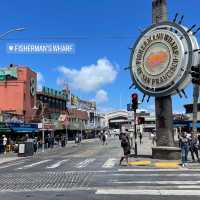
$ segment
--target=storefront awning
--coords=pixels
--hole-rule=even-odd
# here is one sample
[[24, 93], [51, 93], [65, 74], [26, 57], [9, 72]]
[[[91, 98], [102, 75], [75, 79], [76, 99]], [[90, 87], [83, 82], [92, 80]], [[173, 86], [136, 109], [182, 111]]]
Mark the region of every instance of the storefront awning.
[[174, 124], [174, 128], [183, 127], [187, 127], [189, 125], [185, 124]]
[[26, 128], [16, 127], [11, 129], [14, 130], [12, 131], [19, 133], [29, 133], [38, 132], [38, 129], [34, 128]]
[[[196, 128], [200, 128], [200, 122], [199, 122], [197, 123], [196, 124]], [[189, 128], [192, 128], [192, 123], [189, 123]]]
[[24, 123], [7, 123], [9, 128], [15, 133], [29, 133], [38, 132], [38, 124]]
[[11, 129], [7, 128], [0, 128], [0, 133], [7, 133], [11, 132]]

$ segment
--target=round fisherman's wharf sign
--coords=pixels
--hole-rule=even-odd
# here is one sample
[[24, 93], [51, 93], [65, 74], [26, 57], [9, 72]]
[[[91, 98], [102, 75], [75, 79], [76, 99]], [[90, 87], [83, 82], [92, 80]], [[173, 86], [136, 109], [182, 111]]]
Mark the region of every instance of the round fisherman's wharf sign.
[[190, 76], [189, 74], [191, 66], [196, 64], [198, 59], [197, 60], [198, 53], [194, 56], [193, 50], [198, 48], [198, 44], [196, 39], [191, 33], [187, 33], [187, 29], [184, 27], [174, 23], [168, 22], [164, 22], [159, 24], [152, 26], [142, 33], [140, 37], [136, 42], [132, 50], [130, 62], [130, 69], [131, 73], [134, 83], [142, 92], [151, 96], [163, 96], [170, 95], [174, 94], [183, 89], [190, 81]]

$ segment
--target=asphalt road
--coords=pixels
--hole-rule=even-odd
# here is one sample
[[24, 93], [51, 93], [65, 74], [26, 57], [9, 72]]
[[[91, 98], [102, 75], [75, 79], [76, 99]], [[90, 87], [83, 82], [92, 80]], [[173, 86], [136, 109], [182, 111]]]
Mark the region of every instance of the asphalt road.
[[0, 165], [0, 199], [9, 200], [13, 199], [18, 200], [26, 199], [33, 200], [37, 199], [46, 200], [79, 199], [83, 200], [88, 199], [137, 199], [141, 200], [152, 199], [166, 199], [170, 200], [176, 198], [176, 200], [193, 199], [198, 199], [200, 196], [200, 174], [198, 170], [166, 169], [161, 169], [147, 168], [143, 166], [138, 167], [132, 166], [119, 166], [119, 160], [122, 153], [119, 141], [116, 137], [108, 140], [108, 144], [104, 146], [97, 140], [92, 140], [79, 145], [70, 145], [65, 148], [55, 149], [47, 153], [39, 154], [32, 157], [6, 163]]

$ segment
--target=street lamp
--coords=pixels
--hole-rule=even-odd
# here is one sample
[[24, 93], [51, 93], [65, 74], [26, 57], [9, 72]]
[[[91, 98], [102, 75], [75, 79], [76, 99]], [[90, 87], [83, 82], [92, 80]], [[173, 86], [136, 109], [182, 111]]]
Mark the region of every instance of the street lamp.
[[[44, 125], [44, 104], [40, 101], [38, 101], [41, 106], [42, 110], [42, 152], [44, 152], [44, 149], [45, 139], [44, 136], [45, 138]], [[33, 108], [33, 110], [38, 110], [39, 108], [35, 105]]]
[[13, 28], [15, 29], [11, 29], [4, 33], [0, 34], [0, 39], [1, 39], [8, 34], [12, 32], [19, 32], [25, 30], [25, 28]]

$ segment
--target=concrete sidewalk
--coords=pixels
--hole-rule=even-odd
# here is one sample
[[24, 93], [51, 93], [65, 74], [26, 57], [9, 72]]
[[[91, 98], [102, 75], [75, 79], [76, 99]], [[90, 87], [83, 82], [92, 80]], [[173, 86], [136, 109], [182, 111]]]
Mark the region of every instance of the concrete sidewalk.
[[[45, 155], [51, 153], [55, 153], [60, 150], [67, 149], [71, 147], [79, 145], [80, 144], [75, 144], [75, 142], [73, 141], [68, 141], [68, 142], [65, 147], [58, 146], [54, 146], [54, 148], [49, 148], [44, 150], [46, 151], [42, 152], [42, 149], [39, 149], [33, 156], [33, 157], [37, 157], [43, 155]], [[18, 154], [13, 152], [6, 152], [8, 153], [3, 154], [5, 153], [0, 154], [0, 164], [3, 164], [9, 162], [15, 161], [21, 159], [28, 158], [26, 157], [18, 157]], [[82, 143], [91, 143], [95, 141], [95, 140], [98, 141], [97, 137], [92, 139], [88, 139], [82, 140], [81, 144]], [[29, 157], [31, 157], [30, 155]]]
[[16, 153], [10, 152], [5, 154], [4, 153], [0, 154], [0, 164], [7, 163], [8, 162], [15, 161], [23, 158], [18, 157]]
[[[140, 168], [145, 166], [145, 168], [167, 168], [165, 169], [175, 168], [177, 169], [182, 168], [181, 163], [181, 158], [178, 160], [164, 160], [152, 159], [152, 148], [154, 145], [152, 144], [152, 140], [148, 136], [144, 136], [141, 145], [138, 139], [138, 156], [136, 159], [134, 156], [134, 150], [131, 152], [133, 156], [132, 158], [132, 155], [129, 159], [129, 166], [133, 167], [134, 168]], [[193, 169], [200, 169], [200, 163], [196, 162], [192, 162], [192, 160], [190, 152], [189, 151], [188, 157], [188, 161], [189, 161], [186, 167], [184, 168]]]

